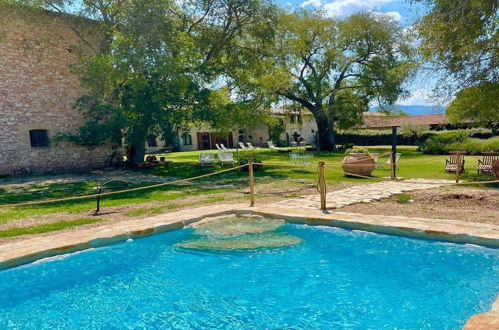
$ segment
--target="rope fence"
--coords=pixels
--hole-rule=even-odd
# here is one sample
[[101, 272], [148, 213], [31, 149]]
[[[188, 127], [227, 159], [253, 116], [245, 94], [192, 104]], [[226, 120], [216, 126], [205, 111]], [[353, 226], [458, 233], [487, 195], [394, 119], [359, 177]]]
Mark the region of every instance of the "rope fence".
[[[220, 170], [215, 172], [177, 180], [139, 187], [109, 192], [92, 194], [45, 200], [29, 202], [25, 202], [9, 204], [0, 204], [0, 208], [6, 208], [37, 205], [80, 200], [122, 194], [150, 189], [187, 182], [237, 170], [248, 167], [248, 178], [250, 201], [250, 206], [255, 206], [255, 189], [254, 166], [303, 168], [312, 164], [305, 165], [274, 163], [254, 163], [251, 159], [245, 164], [227, 169]], [[393, 175], [389, 178], [375, 177], [352, 173], [342, 170], [333, 168], [330, 166], [341, 166], [347, 164], [343, 162], [335, 162], [327, 164], [322, 160], [317, 162], [317, 167], [316, 171], [317, 175], [315, 186], [311, 186], [304, 189], [298, 189], [297, 191], [309, 189], [315, 187], [320, 196], [320, 210], [326, 210], [326, 197], [327, 191], [325, 171], [339, 173], [354, 177], [384, 181], [409, 182], [406, 179], [398, 178], [394, 175], [397, 164], [394, 162], [395, 158], [393, 152], [388, 152], [377, 156], [380, 157], [390, 155], [391, 162], [385, 165], [390, 165]], [[484, 184], [499, 183], [499, 180], [459, 182], [460, 173], [459, 166], [457, 166], [456, 173], [456, 182], [430, 181], [419, 182], [423, 184], [456, 185], [467, 185]], [[347, 162], [348, 166], [366, 166], [366, 164], [357, 164], [367, 159], [360, 159]]]

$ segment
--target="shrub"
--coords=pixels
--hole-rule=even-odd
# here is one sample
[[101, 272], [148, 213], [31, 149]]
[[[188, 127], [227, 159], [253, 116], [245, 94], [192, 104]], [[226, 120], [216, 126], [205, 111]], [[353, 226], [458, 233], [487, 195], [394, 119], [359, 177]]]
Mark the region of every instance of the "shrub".
[[412, 201], [413, 201], [412, 196], [408, 194], [398, 194], [394, 196], [396, 197], [395, 198], [398, 203], [408, 203]]
[[356, 146], [349, 149], [347, 149], [345, 153], [347, 154], [352, 153], [363, 153], [368, 154], [369, 152], [368, 148]]
[[464, 151], [470, 154], [478, 155], [484, 152], [499, 152], [499, 137], [495, 137], [487, 139], [482, 139], [458, 136], [457, 135], [453, 141], [447, 137], [440, 140], [433, 137], [427, 140], [422, 147], [422, 151], [427, 154], [446, 154], [452, 151]]
[[445, 153], [446, 149], [449, 145], [459, 143], [464, 141], [469, 138], [469, 132], [462, 130], [456, 130], [443, 133], [430, 137], [421, 145], [421, 149], [423, 153], [430, 154], [440, 154]]

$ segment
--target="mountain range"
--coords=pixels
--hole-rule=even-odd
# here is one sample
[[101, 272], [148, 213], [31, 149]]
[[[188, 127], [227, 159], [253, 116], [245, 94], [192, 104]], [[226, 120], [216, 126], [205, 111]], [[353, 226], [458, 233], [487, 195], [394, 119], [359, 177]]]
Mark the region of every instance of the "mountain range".
[[[445, 113], [445, 107], [443, 106], [438, 106], [416, 105], [394, 105], [395, 109], [399, 110], [410, 115], [420, 115], [437, 114], [441, 114]], [[377, 106], [376, 107], [372, 107], [370, 108], [370, 112], [376, 112], [381, 107]]]

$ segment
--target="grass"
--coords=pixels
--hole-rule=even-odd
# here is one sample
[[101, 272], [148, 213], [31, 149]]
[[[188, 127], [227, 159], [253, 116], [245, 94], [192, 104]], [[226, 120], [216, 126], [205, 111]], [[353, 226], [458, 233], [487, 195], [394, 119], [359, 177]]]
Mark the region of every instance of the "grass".
[[15, 227], [4, 230], [0, 230], [0, 238], [21, 236], [31, 234], [37, 234], [51, 232], [65, 229], [79, 226], [103, 221], [103, 218], [97, 218], [94, 217], [90, 218], [81, 218], [74, 220], [66, 221], [62, 221], [34, 226], [26, 227]]
[[408, 203], [412, 200], [412, 196], [408, 194], [397, 194], [394, 196], [396, 201], [399, 203]]
[[[194, 180], [186, 184], [178, 184], [103, 197], [101, 201], [102, 209], [124, 205], [151, 203], [159, 204], [159, 206], [138, 208], [123, 214], [127, 216], [134, 217], [151, 214], [158, 214], [171, 209], [221, 202], [227, 198], [247, 199], [248, 196], [233, 195], [235, 191], [240, 192], [248, 186], [248, 172], [235, 170], [210, 177]], [[85, 173], [81, 173], [82, 178], [81, 182], [24, 185], [13, 188], [8, 187], [0, 189], [0, 223], [7, 223], [15, 219], [25, 219], [59, 213], [83, 213], [95, 209], [96, 203], [95, 198], [73, 201], [51, 203], [31, 206], [22, 206], [2, 209], [1, 204], [6, 204], [53, 199], [79, 195], [93, 194], [98, 183], [85, 181]], [[374, 179], [361, 179], [343, 176], [341, 161], [345, 155], [343, 152], [314, 152], [312, 165], [300, 167], [282, 166], [290, 164], [289, 155], [266, 149], [261, 149], [254, 152], [239, 152], [235, 154], [235, 159], [244, 159], [252, 154], [266, 165], [261, 170], [255, 171], [256, 189], [264, 185], [281, 188], [283, 192], [316, 183], [316, 162], [323, 159], [326, 163], [326, 183], [330, 188], [342, 182], [350, 182], [361, 184], [379, 181]], [[402, 154], [397, 170], [397, 176], [407, 179], [412, 178], [441, 179], [454, 180], [456, 175], [443, 172], [446, 155], [424, 155], [416, 151], [416, 147], [401, 145], [398, 149]], [[144, 173], [151, 174], [168, 181], [180, 178], [186, 178], [219, 171], [219, 167], [200, 167], [198, 161], [199, 151], [167, 153], [166, 159], [173, 161], [170, 166], [143, 171]], [[482, 157], [466, 155], [465, 172], [461, 176], [461, 180], [491, 180], [492, 176], [476, 174], [476, 163]], [[390, 177], [389, 165], [383, 170], [374, 170], [373, 177]], [[384, 153], [390, 150], [388, 146], [367, 147], [371, 152]], [[185, 200], [192, 196], [207, 196], [199, 202], [191, 203]], [[130, 188], [151, 185], [151, 182], [130, 183]], [[499, 185], [495, 184], [480, 187], [498, 188]]]

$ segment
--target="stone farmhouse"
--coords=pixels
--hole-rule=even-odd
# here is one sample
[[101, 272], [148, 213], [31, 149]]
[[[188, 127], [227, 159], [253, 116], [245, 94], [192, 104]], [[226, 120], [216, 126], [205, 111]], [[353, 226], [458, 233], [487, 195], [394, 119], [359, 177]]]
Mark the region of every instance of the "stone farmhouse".
[[[150, 137], [146, 144], [146, 152], [157, 152], [163, 150], [166, 146], [170, 146], [181, 151], [203, 150], [216, 149], [216, 145], [221, 143], [228, 148], [235, 148], [239, 147], [239, 142], [250, 143], [256, 147], [266, 147], [269, 140], [271, 140], [271, 135], [269, 127], [262, 125], [250, 128], [237, 128], [223, 135], [215, 131], [208, 124], [192, 125], [189, 132], [185, 134], [179, 135], [176, 141], [165, 141], [158, 137]], [[294, 111], [287, 108], [282, 107], [271, 109], [271, 115], [276, 116], [284, 130], [280, 135], [278, 141], [274, 139], [273, 143], [288, 146], [293, 142], [298, 142], [302, 141], [307, 144], [315, 144], [317, 133], [317, 126], [312, 114], [307, 110]]]
[[[91, 150], [68, 142], [58, 142], [56, 138], [59, 133], [76, 132], [85, 120], [74, 107], [76, 101], [85, 91], [81, 86], [78, 77], [70, 72], [70, 65], [77, 60], [77, 52], [88, 51], [82, 39], [67, 24], [69, 17], [55, 13], [16, 8], [0, 4], [0, 174], [11, 174], [28, 172], [83, 168], [103, 165], [106, 159], [111, 153], [111, 149], [108, 145]], [[98, 42], [98, 37], [91, 35], [91, 22], [83, 22], [89, 26], [86, 42]]]

